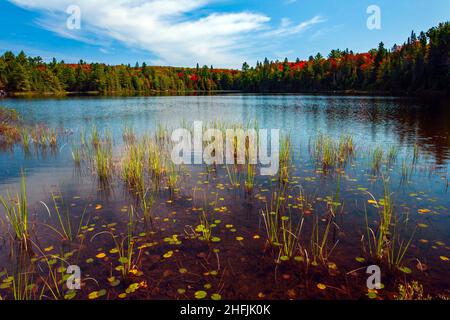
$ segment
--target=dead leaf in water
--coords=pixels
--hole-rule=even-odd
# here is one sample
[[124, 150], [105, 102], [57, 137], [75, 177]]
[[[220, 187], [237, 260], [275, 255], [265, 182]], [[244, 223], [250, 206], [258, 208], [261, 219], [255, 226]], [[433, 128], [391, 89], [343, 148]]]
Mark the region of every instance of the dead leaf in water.
[[428, 270], [428, 266], [427, 265], [420, 262], [419, 261], [416, 265], [416, 267], [419, 271], [424, 272], [427, 270]]
[[324, 284], [320, 283], [318, 285], [317, 283], [317, 288], [321, 290], [324, 290], [328, 287]]
[[167, 259], [173, 256], [173, 251], [169, 251], [162, 256]]
[[291, 289], [287, 291], [287, 294], [290, 299], [295, 299], [297, 297], [297, 293], [296, 293], [295, 289]]

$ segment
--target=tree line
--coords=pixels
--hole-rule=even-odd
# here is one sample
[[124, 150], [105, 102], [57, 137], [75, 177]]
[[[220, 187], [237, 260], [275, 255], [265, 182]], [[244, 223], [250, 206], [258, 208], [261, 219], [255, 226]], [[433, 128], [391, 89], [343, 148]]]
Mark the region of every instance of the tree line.
[[41, 57], [28, 57], [23, 51], [16, 55], [11, 52], [5, 52], [0, 58], [0, 90], [7, 92], [61, 93], [66, 92], [98, 92], [102, 94], [123, 94], [140, 92], [145, 93], [160, 91], [175, 91], [179, 92], [192, 91], [237, 90], [248, 92], [310, 92], [351, 90], [401, 92], [435, 91], [450, 92], [450, 22], [445, 22], [417, 35], [414, 31], [403, 45], [395, 45], [388, 50], [382, 42], [377, 48], [365, 53], [355, 53], [350, 50], [332, 50], [326, 58], [319, 53], [307, 60], [285, 61], [270, 61], [266, 58], [262, 63], [258, 61], [254, 67], [245, 62], [241, 70], [217, 69], [210, 66], [187, 68], [148, 66], [144, 64], [111, 66], [105, 64], [80, 62], [76, 64], [70, 64], [54, 59], [47, 64]]

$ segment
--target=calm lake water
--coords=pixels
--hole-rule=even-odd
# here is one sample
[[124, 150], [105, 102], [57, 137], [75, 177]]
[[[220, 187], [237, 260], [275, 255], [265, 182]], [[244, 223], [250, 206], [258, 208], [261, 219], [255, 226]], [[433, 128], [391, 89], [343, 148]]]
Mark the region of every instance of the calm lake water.
[[[361, 266], [354, 258], [362, 255], [360, 240], [365, 233], [364, 221], [365, 213], [375, 220], [378, 212], [370, 205], [368, 191], [377, 199], [383, 198], [383, 184], [380, 178], [374, 178], [371, 170], [372, 152], [379, 147], [386, 155], [393, 146], [397, 150], [396, 163], [389, 168], [383, 163], [385, 174], [390, 176], [389, 182], [396, 213], [407, 216], [412, 229], [417, 225], [412, 245], [404, 263], [413, 271], [410, 279], [419, 279], [430, 293], [448, 294], [450, 282], [449, 264], [440, 257], [450, 257], [450, 201], [448, 186], [450, 155], [450, 107], [444, 103], [427, 103], [405, 98], [380, 97], [282, 95], [230, 95], [211, 96], [137, 97], [118, 98], [78, 97], [58, 99], [2, 99], [0, 105], [17, 110], [23, 117], [24, 122], [31, 125], [41, 124], [59, 131], [59, 141], [57, 151], [25, 154], [21, 146], [0, 152], [0, 193], [19, 190], [21, 169], [26, 171], [29, 201], [35, 216], [47, 215], [39, 201], [49, 202], [51, 191], [59, 190], [76, 209], [88, 205], [102, 204], [102, 223], [121, 222], [121, 209], [129, 203], [129, 197], [116, 180], [114, 191], [101, 191], [91, 171], [76, 172], [70, 150], [79, 144], [80, 132], [88, 134], [94, 126], [101, 132], [111, 132], [116, 153], [124, 144], [122, 135], [125, 127], [133, 128], [137, 135], [156, 130], [158, 123], [176, 129], [183, 123], [222, 121], [228, 123], [247, 123], [257, 121], [259, 128], [278, 129], [290, 136], [293, 152], [292, 195], [298, 195], [299, 186], [316, 201], [314, 211], [326, 210], [319, 200], [336, 194], [339, 187], [340, 215], [337, 222], [339, 227], [333, 236], [339, 241], [330, 260], [338, 266], [339, 274], [313, 275], [305, 285], [293, 266], [282, 265], [277, 269], [270, 254], [265, 253], [263, 221], [260, 213], [266, 204], [250, 201], [241, 193], [226, 189], [220, 192], [226, 212], [220, 219], [223, 227], [219, 229], [222, 279], [205, 280], [200, 275], [217, 266], [217, 260], [200, 244], [185, 244], [175, 251], [184, 257], [175, 263], [158, 265], [160, 256], [171, 248], [162, 239], [175, 234], [183, 236], [187, 225], [195, 225], [198, 220], [186, 208], [191, 208], [192, 188], [202, 180], [202, 168], [192, 167], [188, 170], [196, 180], [184, 183], [177, 201], [169, 207], [166, 194], [162, 194], [157, 212], [162, 221], [169, 217], [178, 220], [160, 230], [154, 241], [163, 243], [147, 254], [147, 260], [141, 263], [145, 279], [159, 290], [146, 290], [138, 298], [181, 298], [176, 289], [185, 288], [182, 298], [190, 297], [205, 284], [209, 284], [225, 298], [256, 298], [261, 291], [268, 298], [281, 299], [301, 297], [306, 298], [358, 298], [362, 292], [350, 293], [332, 289], [321, 291], [307, 289], [319, 282], [335, 287], [348, 282], [347, 273]], [[353, 164], [349, 164], [338, 183], [336, 176], [318, 171], [310, 154], [311, 143], [320, 132], [337, 140], [345, 133], [354, 137], [356, 155]], [[109, 272], [110, 264], [86, 264], [79, 262], [89, 275], [106, 284], [102, 271]], [[207, 195], [217, 191], [216, 184], [227, 183], [226, 171], [221, 170], [214, 182], [201, 186]], [[110, 247], [106, 239], [82, 254], [83, 261]], [[271, 189], [271, 179], [257, 177], [257, 195], [263, 195]], [[0, 270], [10, 264], [7, 245], [0, 247]], [[192, 279], [180, 279], [177, 270], [183, 266], [195, 275]], [[417, 261], [427, 266], [426, 271], [417, 271]], [[56, 246], [51, 238], [41, 240], [43, 244]], [[121, 291], [114, 289], [108, 297], [113, 298]], [[231, 233], [225, 224], [233, 225], [236, 230]], [[411, 166], [415, 151], [419, 156]], [[403, 167], [409, 172], [405, 182]], [[254, 235], [259, 235], [262, 239], [252, 241]], [[235, 241], [236, 236], [243, 237], [244, 241]], [[391, 292], [397, 283], [393, 280]]]

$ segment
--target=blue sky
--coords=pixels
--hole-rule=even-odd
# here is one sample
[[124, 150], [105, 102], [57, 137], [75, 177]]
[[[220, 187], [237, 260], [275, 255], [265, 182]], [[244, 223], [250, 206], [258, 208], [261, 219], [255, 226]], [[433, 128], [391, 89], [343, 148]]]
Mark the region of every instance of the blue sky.
[[[319, 52], [325, 55], [332, 49], [338, 48], [342, 49], [349, 48], [357, 52], [368, 51], [382, 41], [389, 47], [404, 42], [413, 29], [418, 32], [450, 19], [450, 0], [338, 0], [280, 0], [276, 1], [258, 0], [95, 0], [0, 0], [0, 52], [11, 50], [17, 52], [22, 50], [31, 55], [38, 55], [49, 61], [53, 57], [74, 63], [81, 59], [90, 62], [105, 62], [111, 64], [143, 62], [154, 65], [193, 66], [197, 63], [225, 67], [240, 68], [244, 60], [253, 65], [257, 60], [270, 59], [305, 59]], [[369, 16], [366, 12], [369, 5], [378, 5], [381, 10], [381, 30], [369, 30], [365, 24]], [[77, 30], [68, 30], [66, 23], [68, 16], [66, 10], [69, 5], [77, 5], [81, 11], [81, 28]]]

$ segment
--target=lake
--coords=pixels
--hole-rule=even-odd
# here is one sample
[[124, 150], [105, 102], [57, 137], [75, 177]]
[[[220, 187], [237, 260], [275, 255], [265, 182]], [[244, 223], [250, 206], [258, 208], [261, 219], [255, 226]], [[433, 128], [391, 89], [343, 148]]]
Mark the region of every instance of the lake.
[[[228, 94], [205, 96], [118, 97], [82, 97], [34, 99], [1, 99], [0, 105], [18, 110], [33, 141], [27, 149], [22, 142], [0, 150], [0, 193], [6, 198], [9, 189], [11, 200], [20, 189], [22, 171], [26, 180], [29, 215], [29, 241], [26, 249], [17, 243], [12, 226], [8, 224], [4, 210], [0, 206], [0, 284], [0, 296], [12, 297], [11, 275], [19, 278], [28, 270], [26, 282], [35, 284], [24, 293], [37, 299], [39, 288], [44, 288], [46, 298], [169, 299], [207, 298], [218, 299], [388, 299], [398, 297], [401, 285], [408, 286], [414, 279], [433, 297], [448, 296], [450, 233], [448, 181], [450, 152], [450, 111], [448, 104], [394, 97]], [[281, 159], [279, 175], [266, 177], [246, 165], [199, 165], [173, 166], [165, 157], [173, 128], [190, 128], [195, 120], [220, 129], [239, 126], [280, 130], [287, 157]], [[82, 272], [82, 290], [71, 290], [63, 285], [68, 265], [78, 265]], [[366, 266], [375, 264], [381, 266], [383, 289], [371, 290], [366, 287]], [[35, 135], [53, 130], [58, 139], [55, 145], [37, 142]], [[18, 246], [22, 255], [12, 258], [10, 249]], [[55, 278], [61, 283], [53, 285], [41, 280]]]

